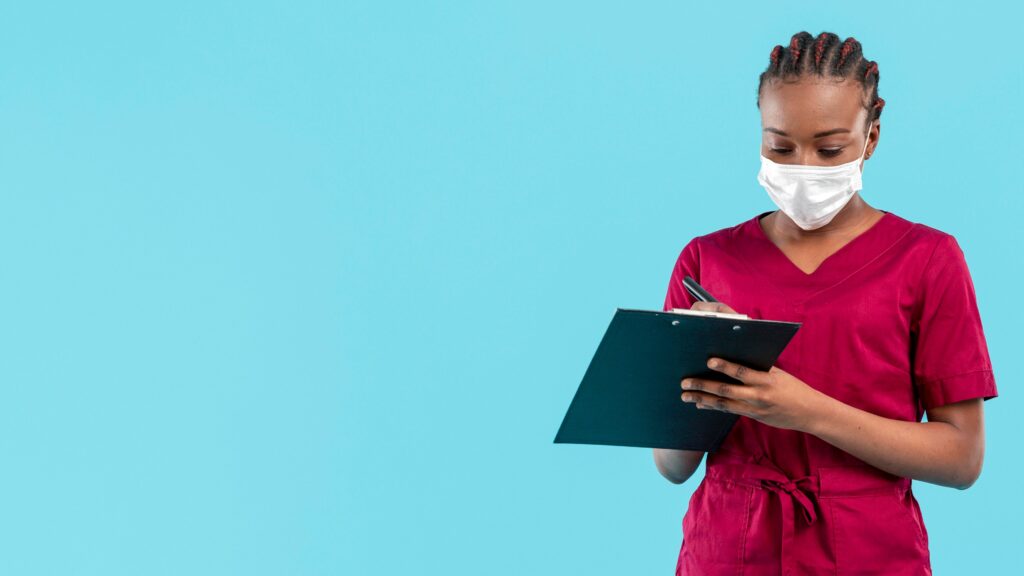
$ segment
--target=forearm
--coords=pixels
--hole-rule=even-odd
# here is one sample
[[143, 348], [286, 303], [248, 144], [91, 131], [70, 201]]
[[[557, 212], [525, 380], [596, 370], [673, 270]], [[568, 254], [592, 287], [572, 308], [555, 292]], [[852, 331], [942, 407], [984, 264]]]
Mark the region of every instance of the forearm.
[[886, 418], [849, 405], [822, 394], [812, 420], [803, 431], [818, 437], [873, 466], [896, 475], [941, 485], [963, 489], [971, 485], [980, 471], [980, 464], [972, 453], [968, 438], [952, 424], [945, 422], [915, 422]]
[[701, 451], [666, 449], [654, 448], [653, 452], [656, 465], [660, 474], [671, 482], [678, 484], [685, 482], [698, 468], [705, 452]]

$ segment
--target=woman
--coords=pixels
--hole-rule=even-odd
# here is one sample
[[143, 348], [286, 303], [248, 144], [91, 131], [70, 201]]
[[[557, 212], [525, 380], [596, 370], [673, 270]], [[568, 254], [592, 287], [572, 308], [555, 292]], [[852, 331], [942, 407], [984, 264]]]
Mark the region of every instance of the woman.
[[[672, 274], [664, 308], [696, 308], [745, 313], [752, 317], [802, 322], [802, 327], [769, 371], [760, 371], [721, 359], [709, 358], [709, 368], [723, 377], [683, 379], [680, 401], [741, 415], [719, 450], [708, 454], [705, 477], [693, 494], [683, 521], [683, 538], [676, 575], [859, 574], [916, 575], [931, 573], [927, 531], [911, 485], [911, 478], [965, 490], [980, 474], [984, 453], [983, 401], [998, 395], [969, 270], [954, 236], [870, 206], [860, 195], [862, 163], [877, 149], [883, 100], [877, 96], [878, 64], [865, 58], [856, 39], [799, 32], [786, 47], [775, 46], [757, 92], [763, 132], [759, 181], [778, 207], [735, 226], [694, 238], [682, 249]], [[658, 470], [673, 483], [685, 482], [699, 465], [704, 452], [654, 449]], [[690, 274], [723, 304], [695, 302], [681, 282]]]

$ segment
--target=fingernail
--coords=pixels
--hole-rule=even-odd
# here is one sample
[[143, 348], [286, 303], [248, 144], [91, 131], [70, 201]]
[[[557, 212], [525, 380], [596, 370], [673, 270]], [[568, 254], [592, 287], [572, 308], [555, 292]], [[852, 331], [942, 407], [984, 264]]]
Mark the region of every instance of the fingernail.
[[691, 381], [687, 379], [684, 379], [681, 384], [682, 389], [689, 389], [691, 385]]
[[715, 359], [712, 359], [708, 361], [708, 366], [711, 368], [716, 368], [719, 366], [719, 362]]

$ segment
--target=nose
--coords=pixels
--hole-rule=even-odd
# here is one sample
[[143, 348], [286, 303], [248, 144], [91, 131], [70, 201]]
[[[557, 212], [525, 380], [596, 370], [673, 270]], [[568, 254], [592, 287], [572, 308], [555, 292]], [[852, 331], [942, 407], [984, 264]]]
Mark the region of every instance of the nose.
[[805, 165], [822, 166], [826, 166], [828, 165], [826, 161], [816, 155], [816, 149], [813, 147], [801, 147], [799, 154], [799, 164]]

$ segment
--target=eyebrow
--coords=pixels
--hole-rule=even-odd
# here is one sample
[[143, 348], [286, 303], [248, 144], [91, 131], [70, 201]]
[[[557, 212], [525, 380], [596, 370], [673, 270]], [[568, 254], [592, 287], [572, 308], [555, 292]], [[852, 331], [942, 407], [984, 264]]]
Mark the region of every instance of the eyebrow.
[[[836, 128], [827, 131], [821, 132], [814, 134], [813, 138], [819, 138], [838, 133], [849, 132], [851, 130], [844, 128]], [[766, 127], [763, 131], [776, 133], [780, 135], [789, 137], [789, 134], [781, 130], [771, 127]]]

